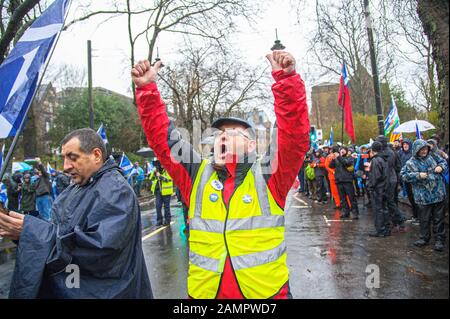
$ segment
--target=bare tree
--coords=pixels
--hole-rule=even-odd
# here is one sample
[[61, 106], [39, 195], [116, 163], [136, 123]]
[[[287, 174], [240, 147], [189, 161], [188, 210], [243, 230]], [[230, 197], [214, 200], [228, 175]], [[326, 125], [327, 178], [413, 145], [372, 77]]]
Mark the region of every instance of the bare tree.
[[439, 113], [441, 121], [440, 130], [444, 143], [448, 143], [449, 139], [449, 79], [449, 0], [417, 0], [417, 11], [423, 26], [424, 31], [432, 45], [432, 55], [436, 65], [437, 75], [439, 83], [439, 98], [440, 102]]
[[[148, 50], [146, 54], [149, 60], [154, 60], [155, 47], [158, 37], [165, 32], [188, 35], [206, 39], [218, 43], [223, 43], [228, 35], [235, 30], [234, 20], [238, 17], [243, 17], [250, 21], [257, 11], [258, 5], [254, 4], [250, 5], [250, 1], [245, 0], [158, 0], [147, 2], [124, 0], [115, 0], [101, 10], [91, 11], [87, 3], [78, 7], [84, 12], [80, 16], [66, 24], [66, 28], [75, 23], [89, 19], [95, 16], [102, 15], [107, 16], [106, 20], [125, 14], [127, 18], [127, 24], [130, 49], [129, 66], [134, 66], [136, 59], [135, 49], [137, 44], [144, 40], [147, 44]], [[146, 21], [144, 26], [137, 22]], [[134, 84], [132, 90], [134, 95]]]
[[[389, 38], [392, 46], [398, 55], [406, 62], [412, 65], [411, 81], [416, 88], [414, 96], [414, 104], [427, 112], [438, 109], [439, 103], [436, 69], [436, 65], [432, 57], [432, 47], [430, 42], [424, 33], [422, 25], [417, 12], [417, 0], [391, 1], [383, 0], [383, 5], [386, 9], [382, 21], [384, 28], [389, 29]], [[405, 44], [399, 46], [399, 42]]]
[[[345, 61], [352, 79], [351, 88], [354, 111], [369, 114], [375, 114], [373, 86], [369, 72], [370, 56], [364, 14], [364, 8], [361, 1], [346, 0], [334, 1], [322, 1], [316, 0], [316, 20], [317, 28], [310, 42], [310, 51], [321, 69], [338, 77], [340, 73], [340, 65]], [[395, 59], [394, 53], [389, 48], [389, 44], [384, 35], [388, 31], [378, 28], [380, 36], [376, 37], [376, 53], [381, 81], [387, 81], [391, 76]], [[375, 27], [379, 26], [379, 21], [375, 18], [373, 23]], [[377, 8], [377, 12], [382, 9]]]
[[45, 1], [39, 0], [0, 0], [0, 64], [2, 63], [8, 54], [13, 44], [18, 41], [18, 40], [25, 31], [43, 11], [46, 6]]
[[161, 77], [163, 84], [161, 88], [167, 99], [169, 109], [173, 114], [177, 125], [192, 132], [194, 119], [201, 121], [202, 129], [209, 127], [213, 120], [222, 115], [226, 116], [239, 110], [248, 113], [258, 106], [267, 105], [269, 100], [270, 85], [267, 80], [267, 67], [258, 67], [252, 68], [241, 63], [239, 58], [228, 52], [223, 52], [221, 48], [212, 44], [200, 48], [187, 44], [185, 49], [181, 51], [182, 60], [178, 63], [170, 64], [164, 68]]

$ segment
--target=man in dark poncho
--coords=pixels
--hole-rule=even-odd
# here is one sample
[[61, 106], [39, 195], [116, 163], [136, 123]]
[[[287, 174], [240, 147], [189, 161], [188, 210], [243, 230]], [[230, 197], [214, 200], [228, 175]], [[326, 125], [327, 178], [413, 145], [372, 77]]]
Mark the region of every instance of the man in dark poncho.
[[107, 159], [105, 146], [101, 138], [92, 129], [81, 129], [68, 134], [62, 142], [62, 154], [64, 158], [64, 171], [71, 175], [73, 182], [54, 202], [52, 210], [53, 220], [49, 222], [30, 216], [24, 216], [11, 211], [7, 214], [0, 213], [0, 235], [18, 241], [16, 264], [10, 291], [10, 298], [153, 298], [142, 249], [140, 211], [136, 196], [113, 159]]

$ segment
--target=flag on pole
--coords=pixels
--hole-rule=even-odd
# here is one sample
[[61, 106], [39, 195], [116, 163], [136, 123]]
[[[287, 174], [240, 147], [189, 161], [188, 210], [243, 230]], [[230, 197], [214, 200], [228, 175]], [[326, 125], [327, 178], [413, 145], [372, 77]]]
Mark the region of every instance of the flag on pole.
[[398, 126], [400, 121], [398, 113], [398, 110], [394, 99], [392, 95], [391, 97], [391, 106], [389, 114], [388, 114], [384, 123], [384, 135], [387, 136], [394, 128]]
[[56, 173], [56, 170], [52, 168], [50, 164], [48, 162], [47, 164], [47, 173], [50, 175], [52, 175], [52, 173]]
[[331, 146], [333, 145], [333, 130], [331, 126], [330, 130], [329, 141], [328, 145]]
[[119, 166], [123, 171], [125, 176], [129, 175], [132, 171], [134, 167], [133, 166], [133, 165], [126, 155], [123, 152]]
[[355, 134], [353, 124], [352, 109], [349, 86], [349, 79], [347, 69], [345, 63], [343, 63], [341, 71], [340, 85], [338, 97], [338, 104], [343, 108], [344, 116], [344, 127], [346, 132], [354, 143], [355, 141]]
[[5, 185], [1, 182], [0, 183], [0, 203], [3, 203], [3, 206], [6, 207], [7, 207], [8, 201], [7, 193], [7, 189]]
[[105, 130], [103, 124], [104, 123], [102, 123], [97, 132], [97, 134], [99, 134], [103, 141], [104, 141], [105, 145], [109, 142], [108, 141]]
[[3, 144], [0, 155], [0, 170], [2, 169], [4, 157], [5, 145], [6, 144]]
[[147, 164], [147, 173], [150, 173], [154, 171], [155, 167], [154, 167], [153, 163], [149, 162]]
[[11, 52], [0, 66], [0, 138], [3, 138], [15, 136], [24, 119], [42, 77], [47, 62], [57, 37], [63, 26], [70, 0], [55, 0], [52, 5], [41, 14], [25, 32], [16, 44]]
[[415, 125], [416, 131], [416, 139], [422, 139], [421, 133], [419, 128], [417, 124], [417, 121]]

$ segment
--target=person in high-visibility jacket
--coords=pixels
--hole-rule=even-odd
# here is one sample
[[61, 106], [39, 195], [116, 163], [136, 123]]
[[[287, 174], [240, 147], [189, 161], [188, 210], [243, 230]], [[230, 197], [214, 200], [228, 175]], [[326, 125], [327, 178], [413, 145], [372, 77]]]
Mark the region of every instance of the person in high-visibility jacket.
[[[165, 169], [158, 162], [154, 162], [155, 170], [151, 173], [149, 178], [151, 182], [151, 191], [155, 196], [156, 211], [157, 215], [156, 226], [169, 225], [171, 221], [170, 201], [173, 194], [173, 181], [171, 177]], [[162, 208], [164, 205], [164, 220], [163, 222]]]
[[213, 153], [211, 159], [202, 159], [190, 144], [181, 138], [181, 134], [167, 116], [165, 104], [162, 100], [155, 81], [161, 65], [161, 60], [151, 66], [147, 60], [138, 62], [131, 71], [136, 90], [138, 110], [149, 145], [179, 187], [184, 201], [189, 208], [190, 227], [189, 248], [188, 294], [190, 298], [289, 298], [289, 273], [286, 261], [286, 246], [284, 236], [284, 209], [286, 198], [309, 147], [309, 122], [304, 83], [295, 70], [295, 59], [291, 54], [283, 51], [274, 51], [266, 56], [272, 67], [272, 75], [275, 81], [272, 87], [275, 104], [276, 126], [268, 152], [257, 161], [255, 132], [250, 123], [241, 119], [230, 117], [217, 119], [211, 126], [215, 130]]

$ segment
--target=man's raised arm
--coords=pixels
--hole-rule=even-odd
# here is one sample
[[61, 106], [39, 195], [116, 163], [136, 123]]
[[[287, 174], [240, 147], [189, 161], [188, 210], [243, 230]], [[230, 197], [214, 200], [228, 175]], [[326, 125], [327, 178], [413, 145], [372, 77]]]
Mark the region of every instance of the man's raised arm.
[[181, 138], [181, 134], [177, 131], [174, 125], [169, 119], [166, 112], [166, 106], [160, 95], [156, 84], [156, 80], [158, 72], [161, 67], [161, 61], [156, 62], [154, 66], [150, 65], [149, 61], [145, 60], [137, 63], [131, 72], [133, 82], [136, 86], [136, 100], [141, 121], [148, 143], [164, 167], [173, 178], [175, 183], [179, 188], [181, 192], [185, 203], [189, 206], [189, 199], [193, 182], [201, 163], [201, 156], [195, 152], [192, 146]]
[[305, 85], [299, 74], [295, 72], [295, 59], [291, 54], [283, 51], [274, 51], [273, 53], [266, 56], [272, 67], [272, 76], [276, 82], [272, 85], [272, 89], [274, 97], [274, 106], [276, 118], [276, 125], [270, 147], [263, 161], [264, 172], [268, 186], [280, 207], [284, 207], [286, 197], [303, 162], [304, 156], [309, 148], [309, 134], [310, 128], [306, 98]]

